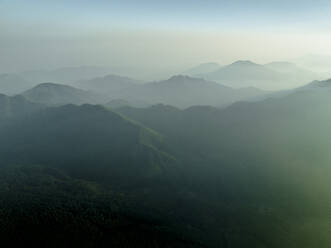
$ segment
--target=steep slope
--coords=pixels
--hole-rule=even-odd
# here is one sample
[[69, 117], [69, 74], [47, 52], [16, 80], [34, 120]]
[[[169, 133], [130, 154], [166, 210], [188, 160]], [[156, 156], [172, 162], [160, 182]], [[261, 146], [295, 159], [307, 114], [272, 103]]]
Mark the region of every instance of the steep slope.
[[50, 105], [62, 105], [71, 103], [74, 104], [80, 104], [89, 103], [94, 104], [101, 103], [105, 102], [107, 98], [105, 96], [90, 92], [75, 88], [70, 86], [52, 83], [42, 83], [22, 93], [22, 95], [32, 102], [35, 102]]
[[208, 81], [202, 79], [178, 75], [180, 76], [174, 76], [165, 81], [155, 82], [144, 84], [134, 88], [129, 89], [122, 94], [121, 98], [129, 100], [134, 100], [145, 101], [151, 103], [158, 103], [169, 104], [181, 108], [186, 108], [195, 105], [203, 105], [222, 106], [238, 101], [255, 97], [264, 93], [264, 92], [253, 88], [241, 89], [236, 90], [219, 84], [214, 82]]
[[173, 157], [161, 151], [162, 147], [161, 137], [154, 132], [141, 127], [99, 106], [85, 105], [79, 106], [68, 105], [57, 108], [48, 108], [16, 123], [2, 130], [0, 139], [7, 141], [0, 145], [1, 160], [10, 161], [17, 163], [42, 164], [58, 166], [84, 178], [93, 179], [97, 178], [102, 181], [117, 182], [124, 184], [131, 184], [144, 178], [151, 178], [167, 172], [168, 166], [174, 163]]
[[[0, 217], [0, 236], [4, 245], [19, 245], [60, 247], [110, 247], [156, 247], [202, 247], [194, 243], [182, 235], [185, 224], [182, 220], [174, 221], [169, 210], [177, 201], [182, 183], [178, 178], [181, 174], [179, 163], [174, 157], [170, 155], [162, 136], [100, 106], [85, 105], [79, 106], [68, 105], [59, 107], [49, 107], [27, 115], [18, 116], [10, 125], [0, 126], [0, 207], [2, 211]], [[6, 108], [7, 102], [0, 101], [1, 110]], [[20, 239], [12, 239], [20, 233]], [[14, 98], [24, 99], [21, 95]], [[14, 101], [7, 97], [6, 101]], [[166, 203], [164, 207], [161, 202]]]

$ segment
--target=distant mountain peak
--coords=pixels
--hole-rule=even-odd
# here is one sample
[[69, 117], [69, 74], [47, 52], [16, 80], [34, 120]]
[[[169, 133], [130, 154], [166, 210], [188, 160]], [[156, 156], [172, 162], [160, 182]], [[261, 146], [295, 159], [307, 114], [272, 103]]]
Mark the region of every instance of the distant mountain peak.
[[239, 60], [234, 62], [230, 65], [236, 66], [234, 65], [245, 66], [255, 66], [259, 65], [249, 60]]
[[66, 85], [48, 82], [46, 83], [42, 83], [22, 93], [22, 95], [32, 102], [36, 102], [45, 104], [56, 105], [68, 104], [71, 103], [81, 105], [79, 104], [88, 103], [97, 104], [106, 100], [104, 96], [96, 94], [95, 93], [76, 88]]
[[186, 75], [178, 74], [180, 75], [175, 75], [169, 78], [169, 80], [173, 80], [184, 79], [191, 79], [192, 77]]
[[25, 92], [37, 91], [42, 90], [42, 91], [49, 90], [73, 90], [82, 91], [79, 89], [77, 89], [71, 86], [62, 84], [59, 84], [51, 82], [43, 82], [45, 83], [41, 83], [28, 90], [22, 93], [25, 94]]
[[181, 74], [179, 75], [175, 75], [171, 77], [167, 80], [165, 81], [173, 81], [177, 82], [184, 81], [205, 81], [204, 79], [193, 77], [185, 75], [181, 75]]
[[71, 87], [66, 85], [60, 84], [49, 82], [45, 82], [40, 84], [39, 84], [34, 87], [35, 88], [51, 87]]

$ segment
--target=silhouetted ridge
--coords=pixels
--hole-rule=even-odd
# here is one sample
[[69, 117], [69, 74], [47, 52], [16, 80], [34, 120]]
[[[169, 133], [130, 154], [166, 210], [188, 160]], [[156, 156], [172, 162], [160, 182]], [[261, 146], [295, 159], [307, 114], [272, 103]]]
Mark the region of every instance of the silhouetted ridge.
[[263, 93], [264, 91], [248, 89], [250, 90], [242, 89], [234, 89], [215, 82], [183, 75], [177, 75], [165, 80], [143, 84], [136, 87], [132, 87], [127, 90], [124, 90], [119, 98], [126, 100], [144, 101], [151, 104], [161, 103], [181, 108], [186, 108], [195, 105], [204, 105], [221, 106], [232, 103], [236, 101], [255, 97]]
[[233, 62], [230, 66], [259, 66], [259, 65], [251, 61], [247, 60], [241, 60]]
[[124, 90], [137, 86], [138, 83], [140, 83], [139, 81], [126, 77], [121, 76], [112, 74], [102, 77], [92, 78], [92, 79], [80, 81], [76, 83], [77, 86], [87, 90], [89, 90], [102, 94], [104, 94], [112, 98], [118, 98], [120, 93]]
[[[71, 104], [59, 107], [51, 107], [38, 112], [8, 128], [1, 138], [6, 139], [8, 144], [0, 147], [0, 152], [3, 156], [20, 163], [28, 161], [56, 166], [63, 166], [74, 173], [83, 175], [89, 179], [97, 178], [101, 179], [109, 177], [117, 181], [121, 178], [128, 184], [147, 178], [158, 176], [168, 171], [168, 166], [174, 163], [174, 159], [163, 150], [162, 136], [151, 130], [143, 127], [101, 106], [87, 104], [79, 106]], [[11, 150], [16, 151], [17, 157], [10, 157]], [[94, 171], [89, 173], [92, 165]], [[25, 137], [23, 141], [17, 137]]]
[[101, 95], [87, 91], [75, 88], [71, 86], [66, 85], [47, 82], [48, 83], [43, 83], [36, 86], [22, 93], [28, 100], [49, 105], [60, 105], [72, 103], [73, 104], [82, 104], [86, 103], [95, 104], [102, 103], [106, 101], [105, 97]]
[[43, 106], [39, 104], [30, 102], [24, 97], [20, 95], [13, 96], [9, 96], [2, 94], [0, 94], [0, 120], [4, 120], [14, 118], [20, 117], [24, 115], [30, 114], [42, 108]]

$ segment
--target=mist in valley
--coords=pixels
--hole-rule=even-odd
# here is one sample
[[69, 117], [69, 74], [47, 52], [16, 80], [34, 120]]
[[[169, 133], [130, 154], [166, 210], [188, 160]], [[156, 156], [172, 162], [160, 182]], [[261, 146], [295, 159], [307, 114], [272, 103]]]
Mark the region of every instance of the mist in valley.
[[136, 247], [285, 248], [328, 248], [331, 244], [331, 196], [330, 192], [331, 164], [331, 52], [328, 14], [331, 8], [327, 1], [267, 1], [188, 1], [83, 1], [13, 1], [0, 2], [0, 235], [2, 247]]

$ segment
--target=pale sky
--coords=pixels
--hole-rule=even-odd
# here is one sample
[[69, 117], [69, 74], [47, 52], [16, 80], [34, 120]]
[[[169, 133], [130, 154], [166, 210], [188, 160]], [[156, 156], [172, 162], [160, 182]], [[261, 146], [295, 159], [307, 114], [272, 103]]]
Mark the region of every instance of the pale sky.
[[299, 0], [291, 1], [273, 0], [269, 1], [247, 0], [218, 1], [214, 0], [170, 0], [166, 1], [148, 0], [123, 0], [119, 1], [85, 0], [0, 0], [0, 72], [6, 72], [35, 69], [48, 69], [60, 67], [85, 65], [153, 67], [183, 67], [206, 62], [217, 62], [224, 64], [241, 59], [248, 59], [260, 63], [291, 59], [309, 54], [331, 55], [331, 1], [318, 0], [314, 1]]

